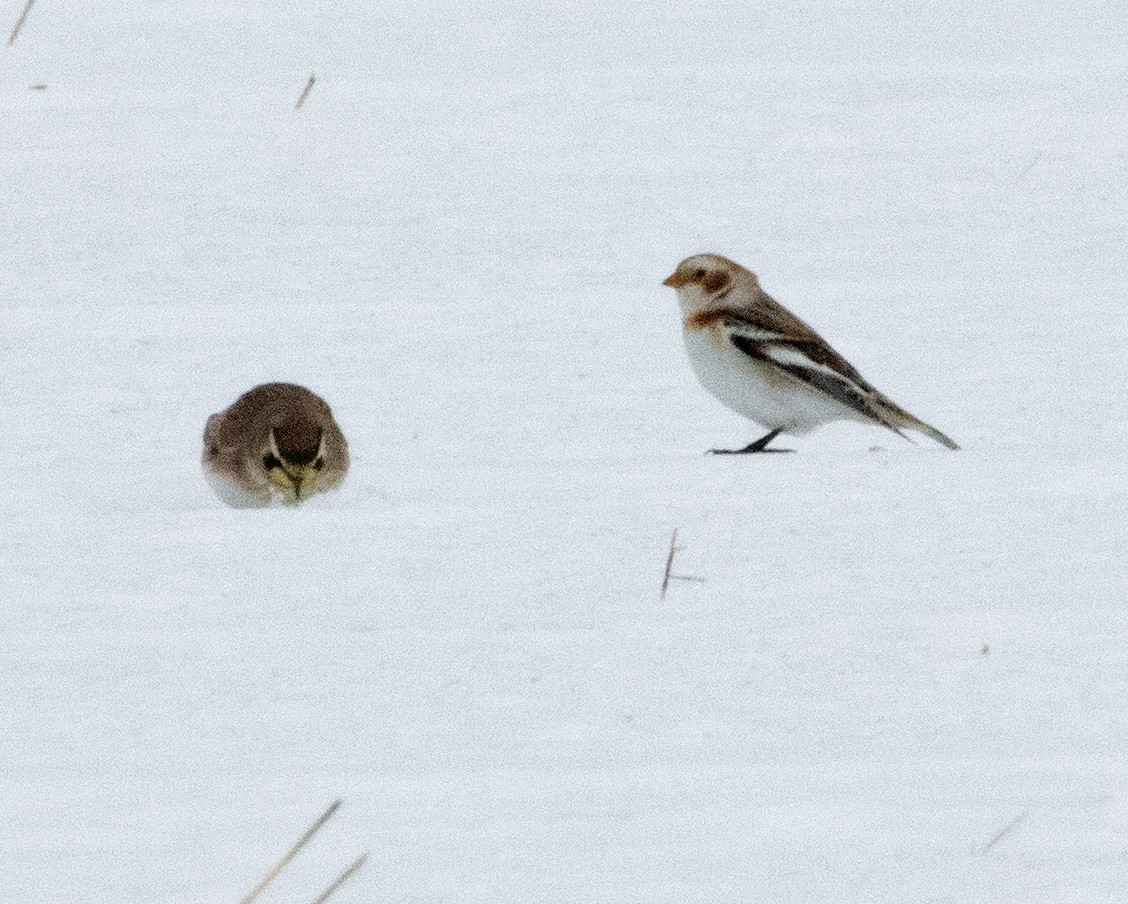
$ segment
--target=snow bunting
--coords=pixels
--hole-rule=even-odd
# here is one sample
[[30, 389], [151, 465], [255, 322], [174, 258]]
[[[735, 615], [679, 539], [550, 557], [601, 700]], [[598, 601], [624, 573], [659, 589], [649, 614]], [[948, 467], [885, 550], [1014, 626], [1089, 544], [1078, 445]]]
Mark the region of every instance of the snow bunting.
[[296, 504], [316, 493], [332, 490], [344, 480], [349, 464], [347, 443], [324, 399], [304, 387], [286, 383], [271, 383], [258, 386], [241, 395], [230, 407], [210, 417], [205, 427], [202, 460], [204, 474], [218, 496], [226, 503], [240, 508], [268, 506], [276, 496], [287, 504]]
[[700, 254], [683, 260], [663, 284], [676, 289], [683, 318], [683, 334], [690, 362], [701, 383], [725, 405], [771, 431], [743, 449], [710, 451], [723, 454], [790, 451], [766, 447], [779, 433], [802, 434], [833, 420], [848, 419], [879, 424], [904, 437], [903, 429], [919, 431], [952, 450], [960, 448], [949, 437], [905, 411], [873, 387], [817, 333], [763, 291], [755, 274], [730, 260], [714, 254]]

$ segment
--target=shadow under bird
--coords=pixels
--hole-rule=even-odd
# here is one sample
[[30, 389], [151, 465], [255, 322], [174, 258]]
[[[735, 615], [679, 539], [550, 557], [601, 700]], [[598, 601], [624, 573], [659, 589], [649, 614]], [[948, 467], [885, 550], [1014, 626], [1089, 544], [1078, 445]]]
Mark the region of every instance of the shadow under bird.
[[265, 507], [279, 500], [293, 506], [316, 494], [334, 489], [343, 481], [349, 466], [348, 445], [326, 402], [314, 392], [293, 383], [269, 383], [255, 387], [238, 398], [230, 407], [208, 418], [204, 433], [202, 464], [205, 476], [220, 500], [238, 508]]
[[683, 335], [690, 363], [702, 385], [727, 406], [770, 431], [741, 450], [709, 450], [717, 454], [733, 454], [794, 451], [767, 447], [781, 433], [801, 435], [832, 421], [846, 419], [881, 425], [906, 438], [902, 430], [918, 431], [954, 451], [960, 447], [949, 437], [898, 406], [870, 384], [816, 332], [762, 290], [756, 275], [733, 261], [716, 254], [699, 254], [683, 260], [663, 284], [676, 289], [683, 320]]

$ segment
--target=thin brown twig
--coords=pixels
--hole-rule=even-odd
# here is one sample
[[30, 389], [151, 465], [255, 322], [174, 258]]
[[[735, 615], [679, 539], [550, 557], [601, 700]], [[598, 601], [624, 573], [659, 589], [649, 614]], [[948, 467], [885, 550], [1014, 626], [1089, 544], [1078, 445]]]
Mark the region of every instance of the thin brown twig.
[[1010, 823], [997, 832], [987, 843], [982, 850], [982, 853], [986, 853], [1006, 836], [1027, 818], [1028, 813], [1024, 812], [1018, 816]]
[[14, 26], [7, 43], [9, 47], [15, 42], [33, 5], [34, 0], [28, 0], [22, 12]]
[[679, 549], [676, 544], [677, 536], [677, 529], [675, 528], [672, 534], [661, 587], [660, 599], [665, 600], [671, 577], [672, 564], [676, 553]]
[[677, 546], [677, 529], [675, 528], [672, 535], [661, 588], [660, 599], [665, 600], [670, 582], [674, 581], [697, 582], [705, 582], [706, 578], [690, 575], [680, 575], [672, 573], [672, 565], [676, 553], [685, 547]]
[[323, 891], [321, 895], [312, 902], [312, 904], [323, 904], [348, 879], [363, 866], [367, 859], [368, 853], [363, 854], [348, 867]]
[[342, 801], [338, 799], [331, 804], [327, 809], [264, 877], [248, 895], [241, 900], [240, 904], [251, 904], [261, 893], [279, 874], [285, 867], [329, 819], [341, 805]]
[[316, 80], [316, 76], [311, 74], [307, 83], [301, 93], [295, 105], [294, 109], [296, 110], [301, 108], [305, 102]]

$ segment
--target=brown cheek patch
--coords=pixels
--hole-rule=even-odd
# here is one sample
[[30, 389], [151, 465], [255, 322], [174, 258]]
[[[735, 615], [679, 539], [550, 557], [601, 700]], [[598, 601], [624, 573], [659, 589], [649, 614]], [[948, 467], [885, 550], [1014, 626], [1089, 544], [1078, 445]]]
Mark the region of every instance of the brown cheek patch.
[[715, 271], [706, 275], [702, 283], [705, 292], [709, 294], [714, 294], [720, 291], [731, 282], [731, 277], [726, 273], [722, 271]]

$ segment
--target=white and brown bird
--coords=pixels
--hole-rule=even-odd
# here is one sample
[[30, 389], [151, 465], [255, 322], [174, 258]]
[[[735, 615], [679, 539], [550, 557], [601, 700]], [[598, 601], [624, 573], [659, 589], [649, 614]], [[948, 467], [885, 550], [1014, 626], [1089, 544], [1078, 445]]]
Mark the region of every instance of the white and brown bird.
[[292, 506], [318, 493], [334, 489], [343, 481], [349, 466], [348, 445], [326, 402], [315, 393], [297, 384], [269, 383], [255, 387], [242, 395], [227, 409], [209, 417], [204, 432], [202, 462], [204, 474], [219, 498], [230, 505], [243, 508], [268, 506], [277, 499]]
[[905, 411], [873, 387], [817, 333], [761, 289], [757, 276], [733, 261], [715, 254], [699, 254], [683, 260], [663, 284], [676, 289], [683, 319], [683, 333], [689, 360], [700, 382], [726, 406], [766, 428], [769, 433], [742, 449], [710, 451], [727, 454], [792, 451], [767, 447], [780, 433], [804, 434], [828, 422], [843, 419], [879, 424], [904, 437], [903, 430], [916, 430], [952, 450], [960, 448], [949, 437]]

